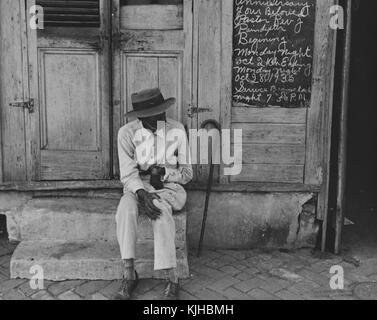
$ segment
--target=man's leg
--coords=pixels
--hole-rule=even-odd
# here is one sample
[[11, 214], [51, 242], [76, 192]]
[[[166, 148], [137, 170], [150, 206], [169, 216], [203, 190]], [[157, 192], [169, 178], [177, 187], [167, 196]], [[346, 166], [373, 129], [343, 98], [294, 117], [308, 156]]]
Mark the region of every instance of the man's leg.
[[161, 220], [154, 224], [155, 246], [155, 270], [165, 270], [166, 275], [169, 280], [174, 283], [178, 283], [178, 277], [175, 240], [176, 234], [175, 222], [173, 216], [173, 210], [178, 211], [183, 208], [187, 199], [186, 191], [180, 185], [174, 184], [167, 184], [163, 190], [156, 192], [162, 200], [160, 201], [156, 201], [156, 206], [160, 208], [162, 212]]
[[137, 221], [138, 215], [138, 201], [135, 195], [131, 193], [127, 192], [122, 198], [118, 207], [116, 218], [117, 228], [117, 236], [120, 248], [121, 256], [124, 263], [124, 273], [125, 279], [130, 280], [134, 280], [135, 276], [134, 263], [136, 256], [137, 230], [138, 225]]
[[175, 244], [176, 230], [172, 207], [166, 198], [164, 200], [164, 193], [160, 193], [161, 200], [155, 200], [155, 205], [160, 209], [162, 213], [159, 219], [153, 223], [155, 244], [155, 270], [164, 270], [168, 281], [161, 297], [162, 300], [177, 300], [179, 297], [179, 280], [177, 270], [176, 245]]
[[161, 214], [160, 218], [153, 222], [154, 238], [154, 247], [155, 263], [154, 270], [167, 270], [176, 269], [177, 265], [175, 239], [176, 233], [175, 223], [171, 206], [163, 199], [159, 200], [155, 200], [154, 202], [156, 206], [161, 210]]

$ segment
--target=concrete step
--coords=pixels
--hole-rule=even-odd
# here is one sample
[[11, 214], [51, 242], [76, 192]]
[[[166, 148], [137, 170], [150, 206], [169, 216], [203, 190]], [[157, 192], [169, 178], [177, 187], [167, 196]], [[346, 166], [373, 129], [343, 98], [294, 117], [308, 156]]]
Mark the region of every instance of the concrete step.
[[[122, 262], [120, 258], [119, 248], [117, 242], [95, 241], [56, 241], [23, 241], [16, 250], [11, 260], [11, 275], [12, 279], [29, 279], [34, 275], [29, 272], [33, 266], [39, 266], [43, 268], [44, 279], [54, 281], [77, 280], [116, 280], [122, 278]], [[153, 267], [154, 248], [152, 240], [147, 240], [138, 242], [137, 251], [137, 259], [136, 268], [141, 279], [163, 279], [164, 275], [160, 272], [154, 272]], [[189, 278], [189, 273], [186, 242], [178, 241], [177, 246], [178, 270], [181, 279]]]
[[[116, 228], [115, 217], [119, 200], [107, 199], [85, 198], [38, 198], [29, 201], [21, 211], [15, 214], [20, 215], [12, 219], [14, 222], [12, 239], [22, 241], [49, 240], [80, 241], [91, 241], [95, 240], [116, 242]], [[138, 236], [141, 241], [153, 239], [153, 230], [152, 225], [146, 215], [141, 213], [139, 217], [139, 227]], [[177, 241], [186, 241], [186, 228], [187, 216], [185, 211], [175, 214]]]

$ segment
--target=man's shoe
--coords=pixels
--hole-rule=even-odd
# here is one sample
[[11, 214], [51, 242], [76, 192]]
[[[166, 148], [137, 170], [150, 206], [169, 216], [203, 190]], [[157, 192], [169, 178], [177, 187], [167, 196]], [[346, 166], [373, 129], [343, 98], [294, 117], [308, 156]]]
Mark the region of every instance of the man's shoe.
[[168, 281], [166, 286], [164, 290], [162, 300], [179, 300], [179, 294], [180, 288], [179, 283], [174, 283], [170, 281]]
[[117, 300], [124, 300], [122, 301], [130, 300], [132, 296], [133, 293], [137, 287], [139, 279], [138, 276], [137, 272], [135, 270], [135, 280], [129, 280], [123, 279], [122, 282], [120, 289], [120, 290], [117, 294], [114, 299]]

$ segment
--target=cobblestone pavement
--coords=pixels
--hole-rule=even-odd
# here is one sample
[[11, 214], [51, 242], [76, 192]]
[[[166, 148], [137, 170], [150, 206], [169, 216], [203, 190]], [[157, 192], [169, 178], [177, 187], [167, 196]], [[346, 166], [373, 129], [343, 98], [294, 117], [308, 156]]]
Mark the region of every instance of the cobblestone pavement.
[[[377, 282], [377, 258], [363, 261], [358, 265], [357, 261], [331, 255], [324, 255], [307, 250], [301, 250], [290, 252], [258, 250], [246, 251], [232, 251], [214, 250], [205, 252], [201, 258], [190, 256], [191, 279], [182, 281], [181, 300], [188, 300], [314, 300], [353, 300], [357, 299], [357, 289], [361, 283]], [[109, 300], [117, 291], [120, 281], [69, 281], [56, 283], [48, 281], [44, 283], [45, 289], [40, 291], [32, 290], [27, 280], [9, 280], [9, 266], [11, 255], [17, 245], [0, 240], [0, 300], [18, 300], [23, 299], [46, 300], [50, 299], [71, 300]], [[134, 299], [151, 300], [157, 299], [164, 285], [162, 281], [152, 280], [145, 280], [140, 282]], [[330, 289], [330, 268], [335, 265], [339, 265], [344, 268], [345, 278], [345, 289], [336, 291]]]

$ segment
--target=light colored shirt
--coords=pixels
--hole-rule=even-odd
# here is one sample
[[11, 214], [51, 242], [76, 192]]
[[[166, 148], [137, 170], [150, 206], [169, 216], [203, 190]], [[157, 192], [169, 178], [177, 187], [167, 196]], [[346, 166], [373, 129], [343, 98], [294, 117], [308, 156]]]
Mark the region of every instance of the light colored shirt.
[[190, 182], [193, 177], [190, 152], [187, 136], [184, 126], [180, 123], [168, 118], [163, 130], [158, 129], [155, 133], [144, 128], [140, 119], [129, 123], [120, 129], [118, 136], [118, 147], [120, 170], [120, 179], [124, 186], [124, 190], [134, 193], [141, 189], [145, 190], [144, 184], [140, 175], [140, 171], [147, 171], [151, 166], [156, 165], [165, 168], [167, 174], [163, 178], [163, 182], [168, 183], [175, 183], [184, 185]]

